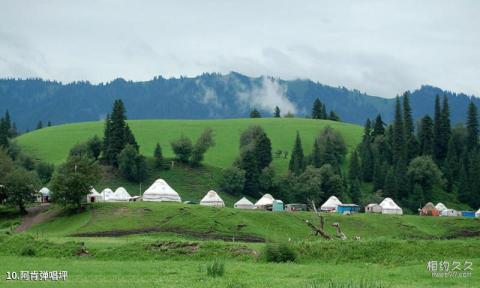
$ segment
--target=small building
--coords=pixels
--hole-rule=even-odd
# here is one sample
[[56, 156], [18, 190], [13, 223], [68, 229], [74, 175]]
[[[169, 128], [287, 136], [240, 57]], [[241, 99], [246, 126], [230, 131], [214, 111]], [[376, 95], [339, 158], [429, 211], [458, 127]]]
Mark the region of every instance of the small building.
[[321, 205], [320, 210], [323, 211], [332, 212], [337, 211], [337, 206], [343, 203], [335, 196], [330, 196], [325, 203]]
[[429, 202], [419, 211], [421, 216], [439, 216], [440, 214], [440, 213], [435, 207], [432, 202]]
[[356, 213], [358, 213], [360, 209], [360, 206], [355, 204], [341, 204], [337, 206], [337, 211], [339, 214], [346, 215]]
[[307, 206], [306, 204], [296, 203], [292, 203], [290, 204], [286, 204], [285, 207], [285, 211], [293, 212], [298, 211], [307, 211]]
[[279, 200], [278, 201], [277, 199], [272, 202], [272, 210], [273, 212], [277, 212], [284, 211], [284, 205], [283, 201]]
[[388, 214], [401, 215], [403, 214], [403, 210], [390, 198], [386, 197], [379, 205], [381, 206], [382, 210], [381, 214]]
[[234, 208], [239, 209], [246, 209], [251, 210], [256, 209], [256, 206], [250, 201], [246, 198], [244, 197], [242, 198], [234, 204]]
[[37, 194], [37, 202], [42, 203], [49, 203], [51, 199], [51, 192], [47, 187], [43, 187], [42, 190], [41, 188]]
[[480, 218], [480, 210], [479, 208], [475, 214], [475, 217], [478, 218]]
[[475, 211], [461, 211], [461, 215], [462, 217], [475, 218]]
[[271, 194], [264, 194], [255, 204], [255, 205], [257, 208], [258, 209], [268, 210], [272, 210], [273, 201], [275, 200]]
[[90, 194], [87, 195], [87, 201], [88, 203], [99, 202], [103, 201], [103, 195], [98, 192], [95, 188], [93, 188], [90, 190]]
[[207, 206], [221, 207], [225, 207], [224, 201], [221, 198], [215, 191], [211, 190], [209, 191], [208, 191], [206, 195], [201, 199], [200, 204], [200, 205]]
[[375, 203], [369, 203], [365, 208], [365, 213], [382, 213], [382, 208], [379, 204]]
[[453, 217], [461, 216], [461, 212], [457, 211], [453, 209], [446, 209], [440, 212], [440, 216]]

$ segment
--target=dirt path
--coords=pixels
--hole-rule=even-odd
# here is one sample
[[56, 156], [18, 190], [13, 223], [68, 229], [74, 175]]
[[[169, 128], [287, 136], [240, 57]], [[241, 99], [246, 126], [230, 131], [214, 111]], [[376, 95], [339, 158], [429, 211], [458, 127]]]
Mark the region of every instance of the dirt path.
[[43, 203], [41, 204], [33, 207], [27, 208], [27, 215], [23, 216], [21, 221], [21, 225], [17, 227], [15, 231], [18, 232], [22, 232], [26, 230], [32, 226], [32, 225], [40, 223], [50, 219], [55, 216], [55, 213], [50, 212], [46, 212], [48, 209], [50, 205], [49, 203]]

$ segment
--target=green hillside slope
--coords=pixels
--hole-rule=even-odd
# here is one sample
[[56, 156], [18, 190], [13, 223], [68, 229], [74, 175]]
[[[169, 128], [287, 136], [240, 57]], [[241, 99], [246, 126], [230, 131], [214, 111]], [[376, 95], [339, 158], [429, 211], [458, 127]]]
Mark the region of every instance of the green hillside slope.
[[[155, 145], [158, 141], [163, 148], [164, 156], [169, 157], [173, 156], [170, 146], [170, 141], [184, 134], [195, 140], [207, 126], [215, 131], [216, 146], [210, 149], [205, 157], [205, 164], [221, 168], [230, 166], [238, 154], [239, 138], [243, 130], [252, 125], [259, 125], [263, 127], [272, 141], [272, 150], [291, 150], [293, 145], [296, 131], [300, 132], [304, 149], [308, 154], [313, 144], [313, 139], [325, 126], [329, 125], [338, 130], [344, 137], [349, 150], [354, 147], [361, 141], [362, 128], [356, 125], [325, 120], [264, 118], [262, 119], [196, 120], [132, 120], [128, 122], [134, 133], [144, 155], [152, 156]], [[31, 132], [17, 138], [18, 144], [26, 151], [38, 158], [56, 164], [60, 163], [66, 159], [68, 152], [76, 143], [84, 141], [96, 134], [101, 137], [103, 133], [104, 122], [87, 122], [83, 123], [54, 126]], [[281, 159], [274, 159], [273, 165], [280, 171], [286, 171], [289, 159]]]

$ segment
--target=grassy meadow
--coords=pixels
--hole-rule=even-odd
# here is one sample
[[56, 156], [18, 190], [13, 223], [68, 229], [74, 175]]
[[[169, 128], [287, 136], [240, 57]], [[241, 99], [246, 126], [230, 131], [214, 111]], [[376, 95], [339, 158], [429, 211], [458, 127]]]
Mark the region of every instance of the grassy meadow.
[[[183, 134], [195, 140], [206, 127], [214, 129], [216, 145], [206, 153], [204, 163], [209, 166], [221, 168], [230, 166], [238, 155], [239, 139], [242, 132], [251, 125], [261, 125], [272, 141], [272, 151], [280, 150], [291, 151], [297, 130], [299, 131], [305, 151], [311, 151], [314, 139], [325, 126], [329, 125], [342, 134], [349, 150], [355, 147], [361, 140], [362, 128], [357, 125], [332, 121], [295, 118], [259, 118], [255, 119], [190, 120], [129, 120], [128, 122], [140, 146], [140, 152], [146, 156], [152, 156], [156, 143], [160, 143], [165, 157], [174, 157], [169, 143]], [[21, 147], [39, 159], [56, 164], [63, 162], [67, 157], [70, 149], [76, 144], [86, 140], [95, 135], [103, 136], [104, 121], [61, 125], [40, 129], [20, 136], [16, 140]], [[279, 172], [287, 171], [288, 159], [275, 158], [272, 164]]]

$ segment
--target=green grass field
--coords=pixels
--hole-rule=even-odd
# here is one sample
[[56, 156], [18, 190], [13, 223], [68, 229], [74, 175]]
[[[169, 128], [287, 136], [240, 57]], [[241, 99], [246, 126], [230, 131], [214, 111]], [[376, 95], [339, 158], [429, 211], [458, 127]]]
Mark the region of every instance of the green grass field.
[[[6, 235], [4, 229], [0, 236], [0, 272], [32, 270], [67, 270], [70, 276], [66, 282], [57, 282], [54, 286], [77, 287], [249, 287], [264, 287], [268, 285], [284, 287], [474, 287], [480, 280], [476, 267], [480, 262], [477, 254], [480, 249], [480, 219], [359, 214], [350, 216], [326, 214], [326, 230], [333, 235], [332, 223], [339, 222], [347, 236], [361, 236], [359, 241], [324, 240], [314, 235], [304, 223], [304, 219], [316, 221], [316, 216], [312, 212], [292, 213], [277, 213], [262, 211], [245, 211], [228, 208], [216, 208], [174, 203], [137, 203], [96, 203], [80, 213], [70, 214], [53, 205], [49, 210], [61, 212], [56, 218], [34, 226], [21, 234]], [[429, 260], [438, 261], [473, 261], [473, 276], [465, 278], [433, 278], [426, 266]], [[297, 252], [297, 260], [293, 263], [278, 264], [265, 262], [264, 250], [268, 243], [285, 243]], [[52, 287], [52, 282], [5, 281], [5, 275], [0, 281], [1, 287]], [[207, 275], [206, 268], [215, 258], [225, 262], [225, 274], [215, 279]], [[0, 224], [9, 223], [15, 215], [9, 209], [3, 209], [2, 215], [11, 215], [0, 220]], [[265, 239], [266, 243], [254, 243], [238, 241], [251, 236]], [[84, 247], [89, 254], [79, 254], [80, 247]]]
[[[294, 142], [296, 131], [300, 132], [304, 149], [309, 152], [312, 147], [314, 139], [325, 126], [329, 125], [342, 134], [349, 149], [354, 148], [361, 140], [362, 128], [356, 125], [325, 120], [262, 118], [258, 119], [200, 120], [132, 120], [128, 121], [140, 146], [141, 153], [147, 156], [152, 156], [156, 143], [160, 142], [165, 158], [174, 156], [171, 150], [170, 141], [182, 135], [190, 136], [194, 142], [206, 127], [214, 129], [216, 146], [210, 149], [205, 156], [205, 164], [220, 168], [229, 167], [238, 155], [239, 140], [241, 132], [252, 125], [259, 125], [263, 127], [272, 141], [272, 151], [281, 150], [291, 151]], [[31, 132], [18, 137], [17, 141], [21, 147], [39, 159], [56, 164], [60, 163], [65, 160], [71, 147], [78, 143], [86, 140], [94, 135], [103, 136], [104, 122], [87, 122], [82, 123], [54, 126]], [[287, 170], [288, 159], [274, 159], [273, 166], [281, 172]]]

